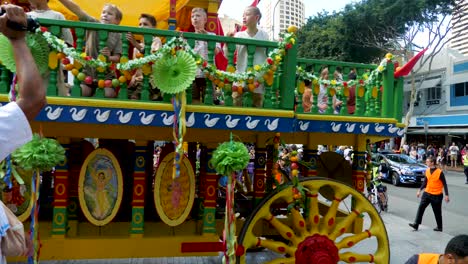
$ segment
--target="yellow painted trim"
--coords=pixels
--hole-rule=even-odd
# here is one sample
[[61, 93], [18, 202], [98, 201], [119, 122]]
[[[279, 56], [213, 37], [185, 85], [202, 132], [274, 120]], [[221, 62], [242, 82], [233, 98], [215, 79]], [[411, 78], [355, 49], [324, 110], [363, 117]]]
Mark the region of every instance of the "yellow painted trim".
[[[117, 213], [120, 208], [121, 203], [123, 194], [123, 178], [121, 169], [118, 161], [111, 151], [101, 148], [95, 150], [88, 155], [81, 168], [79, 180], [78, 193], [80, 205], [81, 209], [88, 221], [97, 226], [103, 226], [107, 224], [113, 220]], [[101, 155], [106, 156], [111, 160], [116, 172], [117, 180], [117, 199], [113, 208], [111, 214], [104, 219], [100, 220], [95, 218], [91, 213], [88, 208], [84, 196], [84, 187], [85, 179], [87, 168], [89, 164], [97, 155]]]
[[180, 178], [182, 178], [182, 174], [186, 173], [189, 183], [188, 187], [186, 188], [181, 187], [182, 194], [186, 194], [183, 192], [189, 192], [187, 204], [183, 212], [177, 218], [173, 219], [168, 216], [166, 210], [173, 207], [170, 203], [164, 206], [160, 198], [161, 194], [167, 194], [168, 183], [166, 179], [172, 179], [173, 167], [175, 157], [175, 153], [173, 152], [165, 157], [160, 164], [157, 171], [154, 190], [154, 200], [158, 214], [163, 222], [170, 226], [178, 226], [184, 222], [190, 213], [194, 202], [195, 192], [195, 183], [196, 185], [194, 170], [188, 158], [183, 154], [180, 163]]
[[202, 105], [187, 105], [186, 112], [210, 113], [221, 114], [240, 115], [253, 116], [251, 115], [260, 116], [273, 117], [294, 118], [294, 111], [279, 110], [265, 109], [247, 108], [225, 107], [206, 106]]
[[296, 114], [297, 118], [297, 119], [304, 120], [328, 121], [354, 122], [359, 122], [380, 123], [396, 123], [397, 121], [396, 119], [392, 118], [365, 117], [345, 116], [324, 115], [306, 114]]
[[[68, 237], [41, 238], [41, 260], [63, 260], [86, 259], [101, 259], [134, 258], [175, 257], [200, 256], [217, 256], [219, 252], [181, 253], [180, 251], [182, 242], [219, 242], [219, 235], [200, 236], [178, 236], [142, 237], [112, 237], [90, 238], [66, 238]], [[24, 261], [25, 257], [19, 257], [15, 258], [8, 258], [8, 263], [16, 263]]]
[[115, 100], [111, 101], [103, 99], [102, 100], [89, 98], [54, 97], [47, 97], [48, 104], [61, 105], [74, 106], [95, 107], [118, 108], [130, 109], [147, 110], [151, 110], [172, 111], [173, 109], [172, 105], [167, 103], [142, 102], [138, 101], [119, 101]]

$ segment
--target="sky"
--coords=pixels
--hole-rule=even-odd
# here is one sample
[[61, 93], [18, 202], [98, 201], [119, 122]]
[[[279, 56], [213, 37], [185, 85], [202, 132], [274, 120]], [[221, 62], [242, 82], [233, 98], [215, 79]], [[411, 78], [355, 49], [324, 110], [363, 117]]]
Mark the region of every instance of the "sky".
[[[335, 10], [338, 11], [344, 8], [345, 5], [354, 1], [350, 0], [303, 0], [305, 5], [305, 17], [307, 18], [316, 14], [321, 11], [325, 10], [331, 12]], [[220, 8], [218, 14], [222, 16], [225, 14], [242, 22], [242, 15], [245, 7], [249, 6], [254, 0], [223, 0]]]

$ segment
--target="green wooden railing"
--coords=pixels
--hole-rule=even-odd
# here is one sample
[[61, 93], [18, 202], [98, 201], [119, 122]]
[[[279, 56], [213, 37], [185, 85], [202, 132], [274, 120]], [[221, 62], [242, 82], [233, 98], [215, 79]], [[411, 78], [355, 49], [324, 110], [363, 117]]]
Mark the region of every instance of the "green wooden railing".
[[[98, 32], [100, 49], [105, 46], [107, 38], [109, 32], [117, 32], [122, 34], [122, 57], [128, 57], [129, 44], [124, 36], [128, 32], [138, 35], [142, 35], [145, 43], [145, 54], [149, 54], [153, 35], [167, 40], [173, 37], [183, 36], [192, 48], [197, 40], [207, 41], [208, 45], [208, 62], [215, 64], [214, 56], [217, 43], [223, 43], [227, 48], [226, 56], [230, 66], [234, 65], [234, 53], [237, 45], [246, 45], [248, 52], [248, 67], [253, 67], [253, 60], [256, 47], [262, 47], [267, 49], [267, 53], [277, 47], [277, 42], [262, 41], [184, 32], [133, 27], [59, 20], [40, 19], [41, 25], [47, 27], [52, 34], [59, 36], [62, 28], [69, 28], [74, 30], [76, 37], [76, 51], [84, 51], [86, 30], [94, 30]], [[297, 58], [297, 48], [295, 44], [286, 54], [274, 75], [274, 82], [270, 87], [265, 83], [264, 108], [271, 109], [294, 110], [296, 104], [301, 105], [301, 97], [296, 95], [296, 65], [313, 72], [319, 77], [320, 69], [326, 65], [329, 69], [329, 79], [333, 79], [333, 71], [340, 66], [345, 80], [350, 69], [355, 69], [359, 80], [366, 72], [376, 69], [376, 65], [371, 65]], [[365, 91], [356, 91], [356, 110], [353, 116], [401, 117], [402, 82], [395, 86], [393, 78], [393, 66], [390, 62], [382, 77], [383, 94], [379, 88], [377, 98], [366, 99], [365, 94], [372, 92], [373, 87], [365, 87]], [[59, 97], [56, 82], [57, 75], [60, 68], [51, 70], [47, 95], [53, 97]], [[0, 94], [6, 94], [9, 90], [10, 76], [4, 68], [0, 66]], [[110, 100], [127, 100], [127, 88], [125, 83], [120, 86], [119, 98], [104, 98], [104, 92], [97, 92], [95, 98]], [[144, 75], [143, 88], [140, 100], [150, 102], [149, 94], [150, 82], [149, 84], [150, 75]], [[204, 104], [213, 106], [213, 85], [207, 78], [207, 86]], [[76, 77], [71, 92], [71, 97], [81, 97], [80, 81]], [[233, 106], [231, 90], [224, 90], [225, 106]], [[170, 96], [165, 96], [163, 102], [153, 102], [156, 103], [170, 103]], [[337, 115], [347, 115], [346, 106]], [[191, 100], [191, 86], [187, 92], [189, 104]], [[311, 114], [319, 114], [315, 106]], [[346, 96], [341, 96], [337, 99], [347, 101]], [[250, 98], [249, 92], [244, 92], [244, 96]], [[302, 107], [298, 107], [296, 111], [301, 112]], [[333, 114], [333, 111], [327, 111], [326, 114]], [[394, 92], [394, 87], [401, 87], [401, 91], [397, 88]], [[246, 103], [252, 103], [248, 99]]]

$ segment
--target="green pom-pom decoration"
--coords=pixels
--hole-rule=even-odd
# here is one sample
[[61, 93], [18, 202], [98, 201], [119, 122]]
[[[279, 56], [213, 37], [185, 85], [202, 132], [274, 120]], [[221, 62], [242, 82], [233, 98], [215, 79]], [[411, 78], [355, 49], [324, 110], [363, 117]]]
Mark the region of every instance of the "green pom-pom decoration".
[[212, 165], [215, 169], [218, 174], [223, 175], [230, 175], [234, 172], [242, 170], [248, 165], [250, 157], [248, 150], [242, 142], [230, 141], [232, 142], [226, 142], [217, 147], [213, 154], [212, 158], [210, 161]]
[[195, 60], [186, 51], [178, 50], [175, 57], [169, 53], [166, 54], [153, 64], [153, 73], [155, 84], [163, 93], [176, 94], [185, 91], [192, 83], [195, 78], [197, 66]]
[[[40, 34], [35, 34], [29, 33], [26, 37], [26, 41], [27, 45], [30, 49], [39, 71], [43, 75], [48, 69], [49, 46], [45, 38]], [[14, 57], [13, 47], [7, 37], [0, 33], [0, 61], [8, 70], [12, 72], [16, 72], [16, 65]]]
[[43, 138], [36, 134], [35, 133], [32, 140], [15, 151], [12, 155], [12, 159], [20, 166], [24, 169], [30, 171], [28, 170], [50, 171], [55, 166], [61, 162], [65, 161], [65, 150], [57, 141], [53, 139]]

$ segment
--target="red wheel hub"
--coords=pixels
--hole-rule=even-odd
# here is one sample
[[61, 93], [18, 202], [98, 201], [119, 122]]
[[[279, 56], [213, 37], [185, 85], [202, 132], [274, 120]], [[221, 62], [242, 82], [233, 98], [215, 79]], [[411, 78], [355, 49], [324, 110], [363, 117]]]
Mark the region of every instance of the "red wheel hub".
[[299, 244], [297, 249], [295, 253], [296, 264], [334, 264], [338, 263], [339, 259], [339, 254], [338, 250], [333, 241], [326, 236], [315, 234], [315, 235], [307, 237], [304, 241]]

